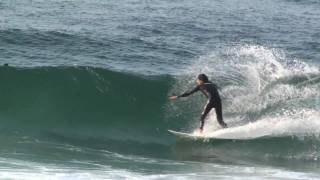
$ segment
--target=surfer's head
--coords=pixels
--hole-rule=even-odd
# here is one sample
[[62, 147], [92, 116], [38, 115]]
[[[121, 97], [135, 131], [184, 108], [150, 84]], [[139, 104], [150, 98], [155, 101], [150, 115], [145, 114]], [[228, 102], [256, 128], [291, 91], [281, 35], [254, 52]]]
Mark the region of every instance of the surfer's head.
[[209, 81], [208, 77], [204, 74], [199, 74], [197, 78], [197, 84], [200, 85]]

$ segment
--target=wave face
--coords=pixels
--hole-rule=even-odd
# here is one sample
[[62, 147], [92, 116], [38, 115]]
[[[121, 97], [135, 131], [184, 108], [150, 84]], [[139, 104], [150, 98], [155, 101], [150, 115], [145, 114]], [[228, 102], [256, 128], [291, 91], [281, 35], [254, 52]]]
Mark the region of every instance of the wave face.
[[[0, 79], [1, 83], [0, 92], [0, 109], [1, 129], [6, 130], [24, 132], [28, 131], [33, 133], [54, 132], [82, 135], [97, 137], [97, 136], [121, 138], [128, 138], [130, 137], [138, 139], [142, 136], [140, 140], [142, 141], [157, 133], [151, 133], [158, 129], [166, 129], [167, 124], [163, 122], [164, 107], [167, 93], [171, 79], [165, 76], [152, 76], [146, 77], [114, 72], [103, 69], [86, 67], [49, 67], [27, 68], [0, 67]], [[142, 133], [144, 130], [150, 132], [148, 136]], [[135, 138], [130, 133], [136, 134]]]
[[[280, 51], [259, 46], [248, 45], [210, 54], [202, 57], [180, 75], [174, 76], [165, 75], [159, 76], [150, 76], [111, 71], [106, 69], [89, 67], [44, 67], [28, 68], [0, 67], [0, 107], [1, 135], [8, 138], [0, 141], [7, 144], [4, 152], [19, 149], [33, 155], [31, 145], [43, 150], [40, 154], [55, 159], [47, 152], [54, 152], [58, 146], [65, 150], [78, 148], [82, 159], [88, 147], [90, 151], [103, 150], [124, 154], [140, 155], [157, 158], [205, 161], [222, 161], [254, 163], [270, 163], [275, 166], [280, 161], [289, 165], [294, 161], [299, 161], [301, 166], [306, 166], [301, 161], [311, 162], [311, 167], [318, 167], [320, 126], [319, 121], [319, 97], [320, 75], [318, 67], [306, 64], [296, 59], [289, 59]], [[213, 112], [208, 117], [204, 133], [209, 138], [252, 139], [232, 141], [228, 140], [188, 141], [175, 141], [175, 137], [168, 134], [167, 129], [173, 129], [190, 132], [198, 126], [198, 118], [205, 100], [200, 93], [188, 98], [180, 99], [174, 103], [168, 101], [166, 96], [176, 93], [181, 93], [195, 85], [194, 79], [199, 72], [206, 73], [220, 88], [224, 110], [224, 117], [230, 128], [220, 131]]]

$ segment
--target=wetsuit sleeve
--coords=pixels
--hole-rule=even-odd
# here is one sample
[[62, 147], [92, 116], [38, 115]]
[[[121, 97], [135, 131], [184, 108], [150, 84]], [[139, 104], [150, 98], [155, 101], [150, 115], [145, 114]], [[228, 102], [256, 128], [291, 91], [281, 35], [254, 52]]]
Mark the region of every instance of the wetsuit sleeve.
[[207, 94], [202, 90], [199, 90], [208, 98], [209, 98]]
[[178, 96], [179, 97], [186, 97], [198, 91], [200, 88], [201, 87], [197, 86], [195, 88], [190, 91], [184, 93]]

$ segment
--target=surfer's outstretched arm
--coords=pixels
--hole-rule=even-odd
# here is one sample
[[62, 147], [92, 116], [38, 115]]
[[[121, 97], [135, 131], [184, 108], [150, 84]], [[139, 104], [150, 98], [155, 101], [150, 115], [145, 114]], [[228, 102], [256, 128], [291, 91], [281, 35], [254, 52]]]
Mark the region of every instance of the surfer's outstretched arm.
[[171, 100], [176, 100], [178, 98], [182, 97], [186, 97], [200, 90], [200, 86], [196, 86], [195, 88], [190, 91], [188, 91], [178, 96], [172, 96], [168, 98]]
[[186, 97], [198, 91], [199, 89], [200, 91], [200, 86], [196, 86], [195, 88], [190, 91], [188, 91], [178, 96], [179, 97]]

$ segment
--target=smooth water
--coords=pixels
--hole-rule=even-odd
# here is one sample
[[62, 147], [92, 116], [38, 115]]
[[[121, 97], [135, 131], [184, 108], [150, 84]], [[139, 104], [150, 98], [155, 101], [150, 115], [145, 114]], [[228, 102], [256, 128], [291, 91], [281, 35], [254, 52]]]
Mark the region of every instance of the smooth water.
[[[0, 67], [0, 178], [5, 179], [320, 179], [320, 71], [320, 2], [316, 0], [264, 0], [260, 1], [246, 0], [207, 1], [179, 0], [170, 1], [98, 0], [5, 0], [0, 2], [0, 63], [10, 65]], [[220, 131], [213, 112], [208, 118], [204, 132], [206, 140], [179, 139], [168, 133], [168, 129], [191, 132], [198, 127], [198, 119], [206, 99], [200, 94], [173, 102], [168, 101], [167, 96], [181, 93], [194, 86], [197, 73], [206, 73], [219, 87], [223, 102], [225, 120], [231, 128]]]

